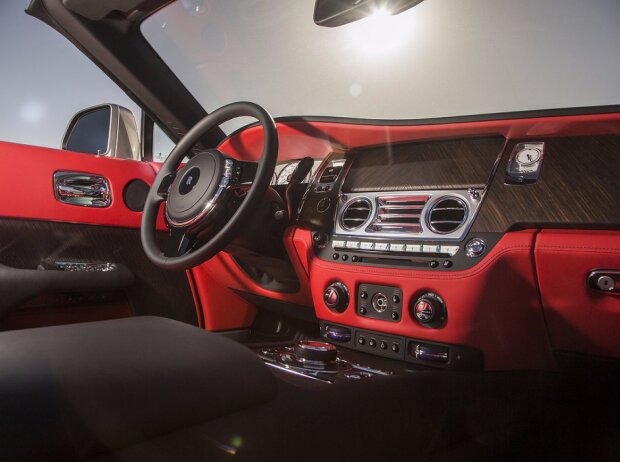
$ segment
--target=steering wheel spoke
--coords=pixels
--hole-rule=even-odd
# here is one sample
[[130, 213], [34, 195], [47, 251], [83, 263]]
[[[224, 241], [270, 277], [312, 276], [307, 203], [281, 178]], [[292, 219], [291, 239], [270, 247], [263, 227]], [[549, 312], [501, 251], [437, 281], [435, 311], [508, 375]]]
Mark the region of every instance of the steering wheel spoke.
[[162, 199], [166, 200], [168, 196], [170, 188], [176, 177], [176, 172], [170, 173], [163, 177], [157, 189], [157, 195]]
[[177, 230], [174, 234], [178, 235], [176, 240], [178, 243], [176, 249], [176, 256], [182, 256], [187, 254], [192, 251], [197, 241], [195, 237], [188, 233], [181, 230]]

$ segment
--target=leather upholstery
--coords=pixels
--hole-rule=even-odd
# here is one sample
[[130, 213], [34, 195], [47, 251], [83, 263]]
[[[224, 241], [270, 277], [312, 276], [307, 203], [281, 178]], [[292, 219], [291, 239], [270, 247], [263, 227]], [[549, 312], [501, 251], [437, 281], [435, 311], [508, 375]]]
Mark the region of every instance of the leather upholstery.
[[224, 337], [172, 320], [154, 317], [138, 317], [126, 319], [5, 332], [0, 337], [0, 460], [73, 460], [111, 451], [269, 401], [276, 393], [275, 379], [270, 371], [250, 350]]

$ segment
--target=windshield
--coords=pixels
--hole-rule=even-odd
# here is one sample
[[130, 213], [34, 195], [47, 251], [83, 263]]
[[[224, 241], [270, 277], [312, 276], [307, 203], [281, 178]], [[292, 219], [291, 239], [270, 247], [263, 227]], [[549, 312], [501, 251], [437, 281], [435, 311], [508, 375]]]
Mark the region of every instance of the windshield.
[[[349, 24], [333, 28], [317, 26], [313, 20], [314, 0], [180, 0], [164, 8], [142, 23], [142, 33], [161, 57], [208, 112], [230, 102], [245, 100], [259, 103], [275, 116], [324, 116], [377, 119], [417, 119], [560, 108], [620, 104], [620, 2], [616, 0], [426, 0], [413, 8], [395, 16], [380, 14]], [[248, 121], [242, 121], [223, 128], [229, 132]]]

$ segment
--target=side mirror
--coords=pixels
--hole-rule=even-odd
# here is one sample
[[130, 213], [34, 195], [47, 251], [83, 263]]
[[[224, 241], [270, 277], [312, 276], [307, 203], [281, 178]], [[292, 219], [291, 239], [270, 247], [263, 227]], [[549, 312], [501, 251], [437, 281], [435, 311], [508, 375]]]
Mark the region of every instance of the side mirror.
[[101, 156], [126, 159], [140, 160], [140, 145], [136, 121], [131, 111], [121, 106], [113, 104], [105, 104], [86, 109], [79, 112], [71, 119], [62, 141], [62, 149]]

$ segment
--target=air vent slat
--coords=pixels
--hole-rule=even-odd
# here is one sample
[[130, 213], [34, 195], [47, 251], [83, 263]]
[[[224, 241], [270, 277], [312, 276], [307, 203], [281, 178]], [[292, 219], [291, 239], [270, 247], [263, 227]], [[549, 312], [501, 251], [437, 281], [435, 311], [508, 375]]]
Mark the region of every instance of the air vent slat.
[[466, 203], [461, 198], [446, 196], [438, 200], [431, 208], [428, 214], [428, 223], [432, 231], [441, 234], [448, 234], [454, 232], [464, 224], [467, 218], [468, 211]]
[[428, 199], [428, 196], [382, 196], [377, 198], [379, 205], [388, 204], [409, 204], [407, 203], [415, 204], [415, 203], [419, 204], [424, 205]]
[[379, 226], [384, 228], [391, 227], [420, 227], [420, 225], [416, 223], [408, 222], [391, 222], [387, 223], [376, 223], [376, 226]]
[[378, 211], [375, 219], [371, 225], [367, 229], [368, 232], [417, 233], [422, 232], [421, 219], [422, 212], [428, 199], [428, 196], [411, 195], [412, 196], [381, 196], [377, 197], [377, 207]]
[[379, 213], [379, 217], [383, 220], [389, 219], [400, 218], [418, 218], [419, 220], [420, 214], [418, 213], [412, 214], [394, 213]]
[[375, 224], [371, 225], [370, 231], [381, 232], [381, 231], [392, 232], [404, 232], [419, 233], [422, 229], [420, 225], [410, 224], [394, 223], [389, 224]]
[[403, 204], [399, 205], [380, 205], [379, 207], [380, 209], [391, 210], [421, 210], [424, 208], [424, 204], [416, 205], [410, 205]]
[[372, 210], [372, 206], [369, 200], [365, 198], [361, 198], [353, 201], [346, 205], [342, 213], [340, 223], [343, 228], [348, 231], [352, 231], [359, 228], [369, 219]]

